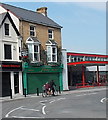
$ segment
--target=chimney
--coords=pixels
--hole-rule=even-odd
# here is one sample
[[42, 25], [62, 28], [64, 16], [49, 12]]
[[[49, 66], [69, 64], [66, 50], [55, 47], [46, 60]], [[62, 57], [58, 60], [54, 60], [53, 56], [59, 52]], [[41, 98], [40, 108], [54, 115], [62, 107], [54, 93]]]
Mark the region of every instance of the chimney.
[[42, 15], [47, 16], [47, 7], [40, 7], [42, 8], [38, 8], [36, 12], [39, 13], [44, 14]]

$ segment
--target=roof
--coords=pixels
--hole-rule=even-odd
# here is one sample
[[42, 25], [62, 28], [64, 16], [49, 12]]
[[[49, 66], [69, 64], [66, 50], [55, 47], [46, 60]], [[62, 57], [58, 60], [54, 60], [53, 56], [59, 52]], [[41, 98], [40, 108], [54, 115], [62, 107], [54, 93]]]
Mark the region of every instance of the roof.
[[51, 27], [58, 28], [63, 28], [61, 26], [52, 20], [48, 17], [34, 11], [29, 10], [25, 9], [10, 5], [2, 3], [0, 3], [1, 6], [6, 9], [10, 11], [17, 16], [20, 20], [24, 20], [25, 21], [39, 24]]
[[6, 15], [7, 12], [6, 12], [1, 15], [0, 16], [0, 26], [1, 28], [2, 21]]
[[48, 45], [57, 45], [56, 41], [54, 40], [49, 40], [45, 43]]
[[5, 21], [6, 19], [7, 18], [8, 18], [11, 24], [15, 31], [18, 37], [19, 35], [20, 37], [20, 34], [17, 28], [14, 23], [14, 22], [11, 17], [9, 13], [7, 11], [5, 14], [4, 12], [1, 16], [0, 14], [0, 29], [1, 27]]

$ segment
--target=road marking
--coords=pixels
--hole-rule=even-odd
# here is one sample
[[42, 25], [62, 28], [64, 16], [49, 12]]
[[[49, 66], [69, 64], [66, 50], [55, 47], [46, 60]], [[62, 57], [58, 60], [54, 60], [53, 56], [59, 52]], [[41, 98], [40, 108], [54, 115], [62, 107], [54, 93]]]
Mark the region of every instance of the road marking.
[[52, 103], [56, 101], [54, 100], [53, 100], [48, 103]]
[[100, 102], [103, 103], [104, 103], [105, 100], [106, 102], [107, 98], [106, 97], [104, 98], [102, 98]]
[[42, 113], [45, 114], [46, 114], [45, 111], [45, 109], [46, 105], [42, 107]]
[[58, 100], [67, 99], [65, 98], [58, 98], [60, 99], [56, 99]]
[[20, 108], [20, 109], [33, 111], [38, 111], [40, 110], [32, 109], [24, 108]]
[[83, 96], [87, 95], [98, 94], [96, 93], [91, 93], [87, 94], [88, 93], [84, 94], [76, 95], [77, 96]]
[[30, 117], [18, 116], [11, 116], [14, 118], [45, 118], [43, 117]]
[[10, 113], [14, 112], [14, 111], [22, 108], [24, 106], [20, 106], [20, 107], [14, 109], [9, 112], [4, 116], [7, 117], [8, 117]]

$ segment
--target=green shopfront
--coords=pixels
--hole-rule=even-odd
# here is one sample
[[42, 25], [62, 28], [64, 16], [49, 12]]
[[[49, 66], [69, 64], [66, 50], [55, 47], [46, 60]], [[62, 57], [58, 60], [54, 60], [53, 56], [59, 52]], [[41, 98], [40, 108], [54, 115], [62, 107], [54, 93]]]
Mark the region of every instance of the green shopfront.
[[56, 84], [56, 88], [58, 89], [60, 85], [60, 89], [63, 90], [62, 77], [62, 73], [63, 67], [62, 65], [56, 66], [43, 65], [41, 66], [29, 65], [28, 63], [24, 63], [23, 68], [23, 82], [24, 90], [26, 87], [26, 94], [35, 94], [38, 87], [40, 93], [41, 91], [42, 93], [42, 86], [47, 82], [51, 82], [49, 81], [54, 80], [55, 84]]

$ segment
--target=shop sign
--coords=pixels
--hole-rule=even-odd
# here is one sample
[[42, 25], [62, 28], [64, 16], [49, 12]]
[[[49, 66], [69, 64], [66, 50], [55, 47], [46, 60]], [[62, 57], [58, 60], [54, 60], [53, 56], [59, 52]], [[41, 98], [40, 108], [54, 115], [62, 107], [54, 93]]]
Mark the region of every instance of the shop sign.
[[32, 73], [30, 72], [41, 73], [46, 73], [55, 72], [53, 73], [57, 72], [55, 73], [59, 72], [62, 72], [62, 68], [58, 67], [59, 68], [31, 68], [25, 69], [25, 72], [28, 72]]
[[0, 63], [0, 67], [2, 70], [3, 71], [22, 71], [22, 63], [20, 62], [12, 62], [8, 61], [10, 62], [5, 61], [7, 62], [2, 62]]

